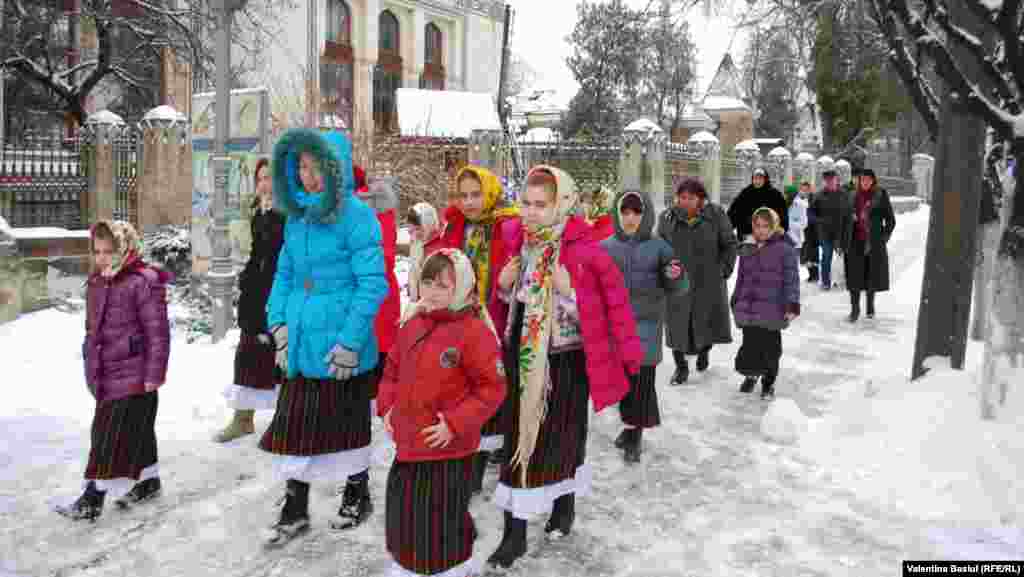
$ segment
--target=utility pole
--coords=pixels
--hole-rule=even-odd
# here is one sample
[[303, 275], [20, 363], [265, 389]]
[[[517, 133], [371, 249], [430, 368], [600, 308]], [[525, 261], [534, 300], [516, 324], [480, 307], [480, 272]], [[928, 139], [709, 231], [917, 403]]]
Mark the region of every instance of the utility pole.
[[498, 101], [497, 110], [502, 128], [503, 134], [507, 133], [507, 108], [505, 100], [506, 96], [506, 79], [508, 71], [508, 50], [512, 12], [511, 6], [506, 3], [504, 14], [503, 36], [499, 80]]
[[215, 57], [216, 73], [215, 136], [214, 153], [211, 157], [214, 179], [214, 190], [211, 269], [209, 275], [210, 290], [213, 301], [212, 338], [215, 343], [223, 339], [232, 324], [233, 303], [232, 298], [235, 282], [234, 266], [232, 261], [227, 214], [229, 177], [232, 160], [227, 154], [227, 144], [230, 134], [230, 100], [231, 28], [234, 10], [244, 4], [245, 0], [219, 0], [218, 26]]

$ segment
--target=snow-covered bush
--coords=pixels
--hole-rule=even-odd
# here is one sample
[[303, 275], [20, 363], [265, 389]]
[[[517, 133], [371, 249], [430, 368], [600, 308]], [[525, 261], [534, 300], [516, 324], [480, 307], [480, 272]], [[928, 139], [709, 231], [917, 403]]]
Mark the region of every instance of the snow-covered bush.
[[190, 230], [188, 226], [163, 226], [155, 231], [144, 235], [143, 248], [147, 259], [175, 274], [176, 278], [183, 280], [187, 278], [192, 265], [191, 258], [191, 243]]

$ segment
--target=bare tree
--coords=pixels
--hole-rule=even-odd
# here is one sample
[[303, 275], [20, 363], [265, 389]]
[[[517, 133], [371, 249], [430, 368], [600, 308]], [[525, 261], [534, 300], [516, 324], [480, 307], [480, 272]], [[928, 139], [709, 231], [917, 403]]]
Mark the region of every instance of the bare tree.
[[[102, 0], [44, 1], [6, 0], [4, 4], [4, 29], [0, 41], [0, 68], [18, 80], [36, 85], [51, 95], [77, 124], [85, 121], [88, 98], [102, 82], [113, 79], [125, 90], [141, 93], [152, 92], [159, 81], [158, 71], [168, 56], [190, 63], [194, 74], [202, 78], [212, 78], [214, 54], [213, 44], [219, 24], [217, 13], [220, 2], [209, 0], [182, 2], [175, 0]], [[236, 55], [235, 77], [252, 65], [272, 38], [279, 34], [281, 19], [275, 16], [280, 10], [297, 7], [296, 0], [249, 0], [236, 12], [231, 32]], [[96, 38], [94, 50], [81, 50], [83, 31]]]

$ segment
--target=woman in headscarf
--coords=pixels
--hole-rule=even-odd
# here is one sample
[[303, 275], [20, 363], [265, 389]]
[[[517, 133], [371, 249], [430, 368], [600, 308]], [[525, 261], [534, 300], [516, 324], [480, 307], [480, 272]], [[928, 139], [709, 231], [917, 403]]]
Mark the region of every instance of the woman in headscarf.
[[889, 290], [890, 279], [887, 244], [895, 228], [895, 214], [888, 194], [884, 188], [879, 187], [875, 173], [870, 169], [864, 169], [857, 180], [857, 189], [853, 205], [852, 225], [846, 228], [844, 260], [847, 286], [850, 295], [851, 311], [848, 320], [855, 323], [860, 317], [860, 293], [866, 292], [866, 316], [870, 319], [875, 317], [875, 293]]
[[425, 258], [442, 247], [441, 230], [438, 214], [436, 210], [431, 204], [424, 202], [419, 202], [409, 209], [406, 219], [409, 224], [411, 240], [410, 251], [411, 268], [408, 279], [409, 301], [414, 303], [420, 299], [419, 285], [420, 273]]
[[507, 325], [505, 367], [508, 374], [511, 426], [505, 440], [512, 456], [502, 469], [494, 500], [504, 511], [504, 534], [500, 546], [488, 560], [493, 565], [508, 567], [526, 552], [527, 519], [552, 509], [544, 532], [569, 534], [575, 517], [575, 494], [589, 491], [591, 472], [585, 460], [589, 410], [588, 399], [592, 399], [596, 412], [622, 400], [630, 388], [628, 377], [637, 373], [644, 356], [623, 277], [612, 258], [591, 238], [592, 228], [578, 213], [578, 197], [572, 177], [555, 167], [537, 166], [530, 171], [523, 201], [526, 241], [519, 256], [503, 269], [499, 281], [504, 296], [512, 305]]
[[240, 293], [237, 316], [241, 333], [234, 363], [234, 383], [224, 390], [228, 406], [234, 410], [232, 421], [215, 438], [215, 442], [228, 442], [254, 432], [254, 412], [258, 409], [272, 409], [276, 406], [277, 386], [281, 379], [280, 371], [275, 365], [275, 349], [266, 322], [266, 306], [276, 270], [278, 256], [282, 245], [285, 217], [274, 209], [271, 182], [271, 167], [268, 159], [262, 158], [256, 163], [255, 176], [256, 196], [253, 200], [251, 222], [251, 248], [248, 262], [239, 276]]
[[[499, 334], [503, 334], [509, 306], [498, 298], [496, 289], [498, 276], [511, 257], [518, 253], [523, 241], [522, 226], [517, 208], [504, 203], [501, 184], [497, 176], [482, 167], [466, 166], [456, 176], [457, 192], [450, 199], [451, 203], [445, 213], [446, 224], [442, 236], [443, 246], [460, 250], [467, 255], [473, 264], [477, 282], [479, 303], [489, 311]], [[498, 453], [492, 460], [500, 462], [503, 436], [507, 429], [507, 403], [484, 426], [481, 442], [481, 453], [476, 464], [476, 488], [480, 491], [489, 453]]]
[[[277, 348], [277, 362], [285, 374], [274, 416], [260, 443], [260, 448], [274, 455], [275, 473], [287, 480], [287, 494], [281, 514], [266, 544], [277, 547], [309, 528], [308, 499], [310, 484], [313, 480], [339, 481], [367, 470], [370, 463], [371, 388], [379, 359], [373, 323], [388, 292], [380, 227], [373, 209], [355, 196], [350, 142], [344, 134], [294, 128], [281, 136], [274, 148], [274, 194], [276, 207], [287, 214], [285, 237], [268, 305], [268, 323]], [[358, 518], [365, 520], [372, 508], [367, 480], [362, 480], [354, 490]], [[339, 528], [351, 522], [347, 498], [339, 511]]]

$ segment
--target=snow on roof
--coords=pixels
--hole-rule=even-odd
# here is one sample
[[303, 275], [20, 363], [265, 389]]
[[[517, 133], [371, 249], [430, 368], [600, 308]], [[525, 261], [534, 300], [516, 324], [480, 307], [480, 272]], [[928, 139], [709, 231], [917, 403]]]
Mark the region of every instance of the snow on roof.
[[837, 167], [847, 167], [851, 166], [849, 162], [845, 159], [841, 159], [837, 161], [836, 160], [835, 165]]
[[9, 229], [9, 234], [17, 240], [69, 239], [89, 239], [89, 230], [71, 230], [55, 227], [29, 227], [27, 228], [15, 228]]
[[178, 121], [183, 121], [187, 120], [187, 117], [172, 107], [167, 105], [162, 105], [152, 109], [144, 115], [143, 120], [155, 120]]
[[655, 132], [659, 133], [663, 131], [660, 126], [650, 120], [645, 118], [641, 118], [627, 125], [624, 131], [629, 132]]
[[749, 106], [741, 100], [735, 97], [712, 95], [707, 95], [702, 102], [702, 107], [707, 111], [750, 110]]
[[745, 140], [735, 145], [734, 150], [737, 151], [759, 151], [759, 147], [754, 140]]
[[769, 151], [769, 156], [779, 156], [788, 157], [792, 155], [788, 150], [781, 146], [779, 146]]
[[558, 135], [553, 129], [545, 127], [537, 127], [528, 130], [526, 133], [519, 137], [519, 142], [527, 143], [544, 142], [553, 142], [558, 140]]
[[796, 161], [801, 162], [814, 162], [815, 158], [810, 153], [806, 152], [800, 152], [795, 159]]
[[94, 113], [87, 118], [86, 125], [97, 124], [124, 126], [125, 122], [122, 117], [111, 111], [105, 109]]
[[700, 131], [692, 135], [687, 142], [702, 143], [717, 143], [720, 141], [714, 135], [707, 131]]
[[469, 138], [473, 130], [502, 130], [493, 96], [485, 93], [425, 90], [401, 88], [396, 91], [399, 128], [401, 136], [418, 136], [440, 138]]

